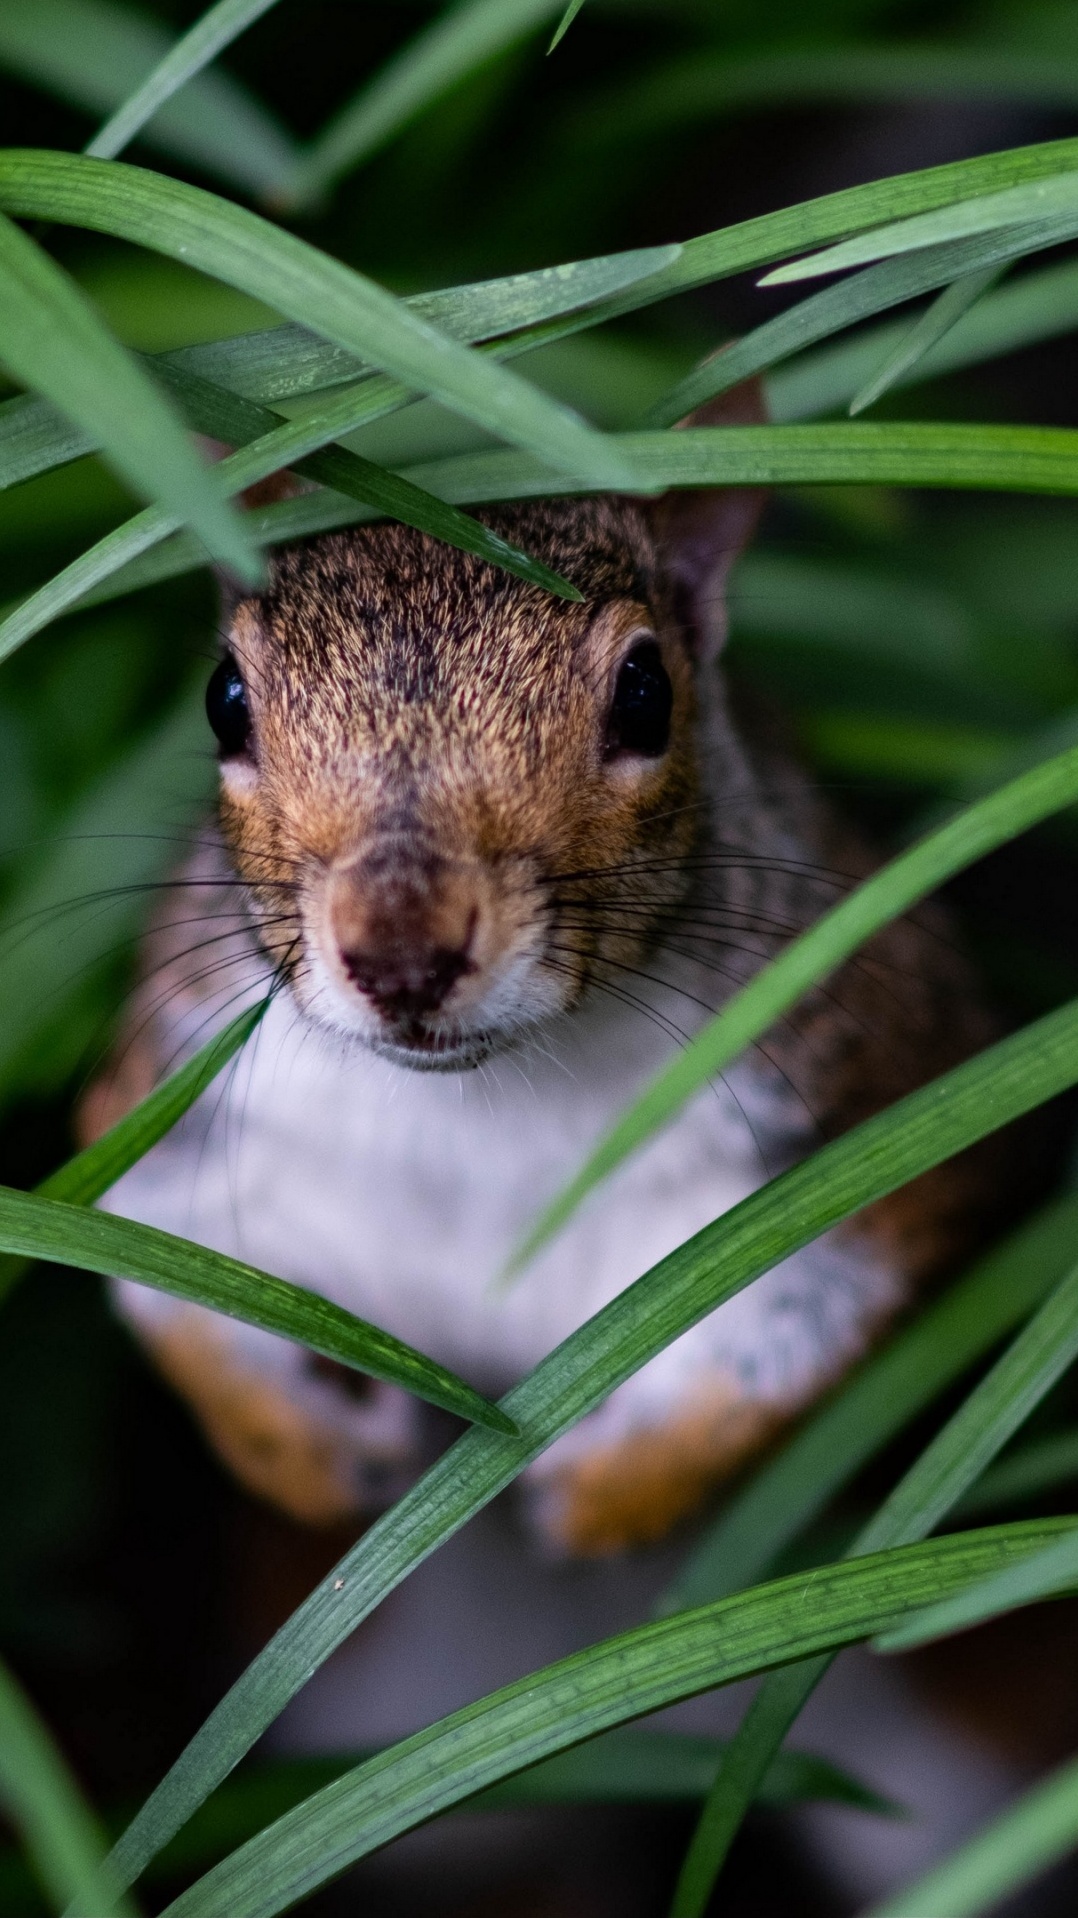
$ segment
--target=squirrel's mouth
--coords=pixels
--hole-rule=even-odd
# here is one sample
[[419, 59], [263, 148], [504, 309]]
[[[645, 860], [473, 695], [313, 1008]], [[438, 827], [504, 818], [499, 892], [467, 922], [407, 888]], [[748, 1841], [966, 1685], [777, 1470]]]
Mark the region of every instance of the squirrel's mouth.
[[438, 1071], [455, 1071], [472, 1069], [480, 1064], [498, 1045], [498, 1037], [493, 1033], [479, 1030], [460, 1034], [437, 1032], [410, 1031], [406, 1034], [385, 1033], [368, 1039], [367, 1043], [382, 1057], [415, 1070]]

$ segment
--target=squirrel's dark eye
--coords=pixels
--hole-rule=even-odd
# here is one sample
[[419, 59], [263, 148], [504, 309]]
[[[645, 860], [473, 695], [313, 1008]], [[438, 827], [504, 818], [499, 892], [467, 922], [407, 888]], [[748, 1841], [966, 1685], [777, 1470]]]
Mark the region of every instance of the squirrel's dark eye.
[[653, 759], [661, 756], [668, 746], [673, 698], [671, 682], [663, 664], [659, 646], [653, 639], [636, 645], [623, 662], [618, 674], [607, 724], [604, 757], [609, 760], [623, 752]]
[[227, 653], [211, 675], [206, 692], [206, 713], [225, 758], [236, 756], [245, 750], [250, 736], [251, 724], [245, 688], [235, 659]]

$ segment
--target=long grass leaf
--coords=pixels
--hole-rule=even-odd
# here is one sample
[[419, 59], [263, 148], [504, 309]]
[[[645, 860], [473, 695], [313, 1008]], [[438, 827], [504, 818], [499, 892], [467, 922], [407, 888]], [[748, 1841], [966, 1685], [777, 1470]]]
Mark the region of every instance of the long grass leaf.
[[[291, 470], [480, 558], [564, 599], [581, 601], [579, 590], [543, 563], [522, 551], [475, 519], [395, 474], [341, 446], [332, 446], [291, 461]], [[307, 434], [307, 427], [176, 367], [167, 365], [161, 371], [191, 421], [202, 431], [230, 441], [249, 444], [282, 431], [287, 435]], [[330, 414], [341, 411], [341, 401], [329, 401]], [[355, 419], [351, 403], [346, 399], [343, 409]], [[317, 437], [325, 437], [320, 424]]]
[[1078, 224], [1070, 213], [1062, 218], [973, 236], [880, 262], [833, 286], [816, 293], [757, 328], [720, 353], [712, 354], [650, 408], [644, 426], [669, 426], [720, 393], [841, 330], [956, 279], [982, 274], [1021, 256], [1072, 237]]
[[[173, 50], [173, 37], [156, 19], [111, 0], [5, 0], [0, 10], [0, 66], [98, 118], [118, 107]], [[274, 115], [230, 75], [207, 71], [194, 76], [180, 96], [166, 102], [142, 133], [147, 144], [242, 191], [272, 199], [291, 176], [298, 154], [298, 144]]]
[[873, 1907], [864, 1918], [970, 1918], [994, 1906], [1011, 1891], [1031, 1880], [1078, 1844], [1078, 1761], [1071, 1761], [1032, 1789], [991, 1824], [916, 1883]]
[[[91, 1205], [156, 1144], [180, 1119], [244, 1045], [261, 1020], [269, 1001], [244, 1010], [98, 1139], [79, 1152], [34, 1188], [38, 1195], [76, 1205]], [[10, 1255], [0, 1255], [0, 1301], [32, 1262]]]
[[49, 1896], [61, 1910], [70, 1899], [75, 1901], [81, 1918], [110, 1918], [132, 1911], [129, 1902], [110, 1892], [102, 1866], [104, 1848], [94, 1820], [42, 1722], [10, 1672], [0, 1664], [0, 1807], [23, 1839]]
[[999, 278], [1001, 267], [992, 265], [966, 275], [947, 286], [910, 327], [906, 336], [854, 396], [849, 405], [850, 416], [856, 416], [873, 404], [914, 368], [919, 360], [930, 351]]
[[572, 1655], [452, 1714], [356, 1769], [286, 1815], [204, 1876], [167, 1907], [167, 1918], [273, 1918], [369, 1852], [497, 1780], [625, 1721], [800, 1656], [855, 1642], [881, 1628], [880, 1615], [895, 1623], [925, 1591], [951, 1592], [958, 1582], [1028, 1552], [1075, 1522], [1033, 1522], [938, 1541], [822, 1569], [810, 1575], [811, 1604], [803, 1573], [673, 1619], [645, 1625]]
[[115, 158], [157, 113], [161, 106], [206, 66], [243, 31], [276, 4], [276, 0], [219, 0], [174, 44], [143, 81], [111, 115], [84, 149], [88, 154], [101, 158]]
[[843, 900], [752, 979], [713, 1020], [704, 1027], [616, 1121], [567, 1186], [546, 1207], [512, 1261], [510, 1270], [518, 1270], [566, 1221], [594, 1188], [668, 1121], [701, 1089], [802, 997], [809, 987], [827, 977], [871, 936], [955, 874], [997, 846], [1078, 799], [1078, 749], [1072, 748], [971, 807], [886, 865]]
[[406, 43], [313, 140], [298, 167], [287, 203], [298, 210], [321, 198], [329, 187], [385, 145], [431, 104], [499, 54], [507, 50], [560, 12], [565, 0], [458, 0]]
[[584, 0], [570, 0], [564, 12], [549, 45], [548, 52], [553, 53], [563, 39], [584, 5]]
[[[928, 1536], [1078, 1356], [1078, 1265], [1072, 1268], [998, 1361], [916, 1461], [850, 1546], [847, 1558], [904, 1545]], [[671, 1910], [671, 1918], [702, 1918], [713, 1884], [758, 1786], [789, 1728], [822, 1677], [829, 1660], [816, 1658], [769, 1678], [753, 1700], [724, 1758], [683, 1864]]]
[[554, 467], [579, 471], [600, 487], [634, 485], [632, 470], [614, 443], [507, 369], [450, 339], [373, 281], [253, 213], [189, 185], [126, 164], [73, 155], [9, 149], [0, 153], [0, 206], [33, 217], [50, 218], [109, 233], [179, 259], [247, 293], [450, 407], [511, 444], [527, 447]]
[[1002, 1614], [1078, 1588], [1078, 1539], [1057, 1541], [1005, 1575], [996, 1574], [965, 1588], [946, 1601], [928, 1606], [897, 1628], [874, 1639], [874, 1649], [883, 1652], [898, 1652], [960, 1632]]
[[112, 1855], [122, 1882], [130, 1883], [247, 1751], [305, 1681], [392, 1589], [519, 1474], [523, 1467], [683, 1332], [774, 1264], [851, 1214], [1078, 1079], [1078, 1005], [1071, 1004], [852, 1131], [751, 1196], [646, 1273], [546, 1358], [502, 1403], [523, 1434], [516, 1443], [477, 1431], [465, 1435], [386, 1516], [377, 1522], [289, 1620], [217, 1707], [132, 1823]]
[[778, 1454], [766, 1462], [695, 1545], [660, 1602], [664, 1613], [692, 1607], [742, 1588], [767, 1575], [778, 1556], [883, 1447], [979, 1361], [1041, 1302], [1070, 1266], [1078, 1239], [1078, 1195], [1059, 1199], [982, 1258], [969, 1273], [863, 1365], [836, 1395], [819, 1407]]
[[260, 563], [247, 540], [240, 520], [222, 496], [212, 472], [199, 457], [175, 413], [137, 360], [112, 337], [73, 282], [27, 235], [0, 214], [0, 357], [16, 379], [38, 390], [95, 438], [110, 463], [143, 497], [157, 501], [182, 524], [187, 522], [212, 554], [251, 583], [260, 578]]
[[824, 251], [772, 270], [761, 282], [765, 285], [786, 284], [846, 269], [900, 253], [949, 242], [966, 236], [1067, 214], [1078, 206], [1078, 171], [1067, 171], [1053, 177], [1023, 183], [997, 192], [977, 196], [928, 213], [885, 224]]
[[372, 1376], [397, 1384], [418, 1396], [501, 1434], [514, 1429], [514, 1422], [451, 1373], [393, 1337], [315, 1293], [153, 1227], [34, 1194], [0, 1186], [0, 1250], [28, 1258], [69, 1264], [104, 1275], [128, 1278], [271, 1331]]
[[963, 1498], [956, 1509], [958, 1516], [965, 1518], [1035, 1500], [1078, 1478], [1078, 1432], [1069, 1428], [1023, 1446], [1002, 1459], [983, 1475]]

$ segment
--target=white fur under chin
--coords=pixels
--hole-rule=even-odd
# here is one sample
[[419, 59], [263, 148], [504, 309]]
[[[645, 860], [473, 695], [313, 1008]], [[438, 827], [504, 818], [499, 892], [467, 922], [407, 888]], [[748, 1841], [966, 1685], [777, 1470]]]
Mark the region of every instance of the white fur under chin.
[[[236, 1066], [204, 1095], [182, 1124], [116, 1186], [104, 1204], [320, 1291], [431, 1355], [491, 1394], [502, 1391], [639, 1275], [804, 1150], [804, 1115], [774, 1101], [748, 1066], [698, 1096], [672, 1125], [614, 1177], [507, 1292], [497, 1285], [506, 1261], [540, 1208], [565, 1182], [619, 1111], [670, 1055], [674, 1041], [637, 1012], [600, 998], [554, 1023], [539, 1036], [465, 1074], [418, 1072], [321, 1034], [280, 997]], [[779, 1265], [661, 1353], [531, 1468], [539, 1478], [580, 1452], [678, 1417], [719, 1381], [746, 1397], [793, 1408], [863, 1349], [870, 1327], [897, 1302], [898, 1278], [873, 1262], [856, 1239], [831, 1234]], [[299, 1348], [231, 1320], [219, 1328], [237, 1357], [307, 1393], [324, 1394]], [[117, 1288], [125, 1312], [150, 1333], [197, 1309], [135, 1284]], [[196, 1041], [193, 1027], [166, 1034], [173, 1056]]]

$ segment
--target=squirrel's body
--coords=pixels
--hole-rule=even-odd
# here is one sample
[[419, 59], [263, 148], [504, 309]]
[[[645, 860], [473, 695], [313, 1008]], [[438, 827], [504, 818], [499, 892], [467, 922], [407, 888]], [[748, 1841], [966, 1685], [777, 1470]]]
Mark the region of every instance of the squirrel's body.
[[[526, 1228], [630, 1099], [733, 989], [870, 867], [866, 853], [779, 752], [733, 715], [717, 666], [725, 572], [756, 513], [752, 497], [720, 493], [659, 501], [537, 502], [487, 517], [581, 587], [583, 604], [565, 603], [400, 526], [364, 527], [279, 554], [268, 594], [238, 607], [210, 703], [222, 750], [222, 837], [201, 850], [150, 938], [148, 975], [133, 1008], [126, 1066], [97, 1096], [89, 1124], [99, 1128], [271, 976], [283, 987], [241, 1063], [111, 1195], [110, 1205], [323, 1291], [494, 1392], [505, 1387], [659, 1258], [805, 1153], [976, 1049], [990, 1030], [946, 937], [902, 923], [886, 931], [617, 1174], [506, 1294], [495, 1283]], [[991, 1184], [969, 1156], [906, 1189], [787, 1260], [660, 1355], [538, 1461], [527, 1477], [539, 1529], [562, 1548], [601, 1551], [661, 1535], [762, 1440], [841, 1373], [923, 1280], [955, 1258], [984, 1214]], [[393, 1388], [351, 1383], [292, 1346], [132, 1286], [125, 1302], [241, 1477], [297, 1514], [325, 1521], [384, 1502], [422, 1453], [415, 1405]]]

